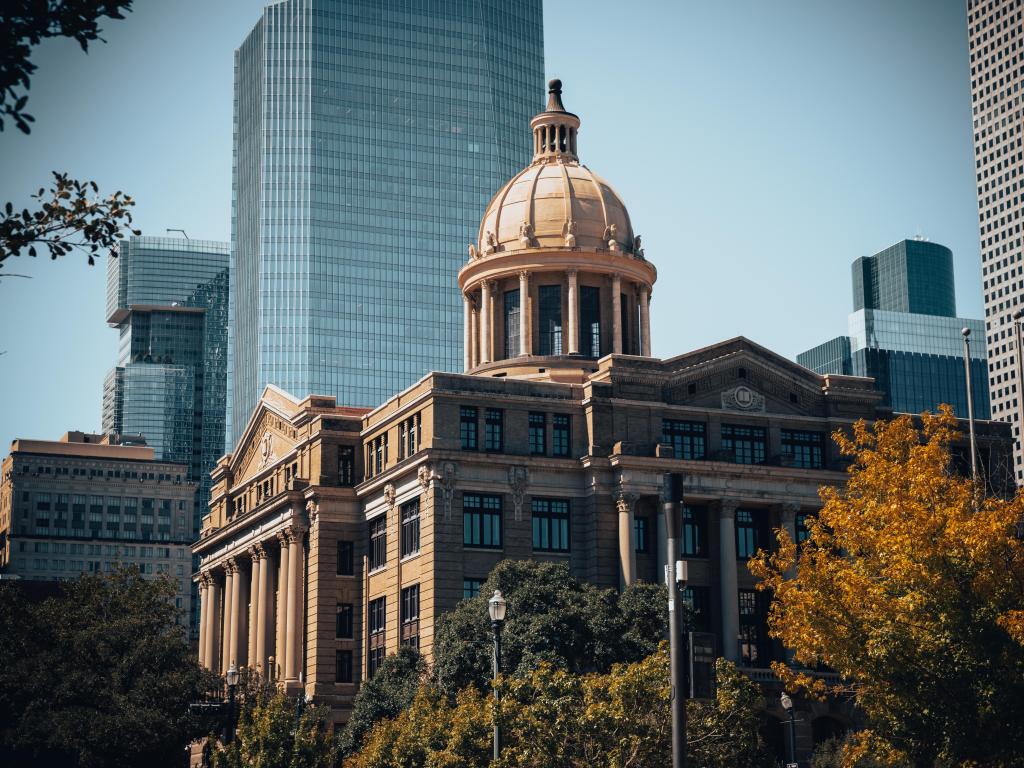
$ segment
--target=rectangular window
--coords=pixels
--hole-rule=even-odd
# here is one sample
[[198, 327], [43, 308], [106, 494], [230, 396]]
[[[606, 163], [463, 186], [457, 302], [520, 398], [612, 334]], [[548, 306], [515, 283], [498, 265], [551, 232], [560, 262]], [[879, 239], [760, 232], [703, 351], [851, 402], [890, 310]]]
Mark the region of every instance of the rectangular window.
[[401, 631], [400, 644], [410, 646], [419, 650], [419, 625], [419, 585], [413, 585], [401, 590], [400, 599], [401, 599], [400, 614]]
[[569, 415], [563, 414], [554, 414], [552, 417], [552, 456], [567, 457], [570, 455], [570, 430], [571, 420]]
[[512, 290], [504, 293], [504, 319], [505, 341], [505, 358], [512, 358], [520, 355], [520, 290]]
[[763, 536], [759, 519], [755, 517], [755, 513], [749, 510], [736, 510], [735, 519], [737, 546], [737, 557], [741, 559], [748, 559], [754, 556], [758, 550]]
[[533, 549], [537, 551], [566, 552], [570, 551], [569, 504], [568, 500], [533, 498], [531, 507], [532, 515]]
[[463, 599], [469, 599], [479, 595], [483, 579], [468, 578], [464, 578], [463, 583]]
[[684, 557], [708, 557], [707, 543], [706, 509], [702, 507], [693, 507], [686, 505], [683, 510], [682, 553]]
[[792, 460], [792, 465], [796, 467], [818, 469], [823, 468], [823, 458], [824, 438], [822, 432], [791, 430], [781, 430], [781, 436], [782, 452]]
[[765, 428], [723, 424], [721, 430], [723, 451], [732, 451], [735, 463], [742, 464], [764, 464], [766, 456], [766, 432]]
[[809, 513], [797, 513], [795, 517], [795, 523], [796, 543], [799, 548], [806, 540], [810, 538], [810, 531], [808, 525], [808, 520], [813, 515]]
[[350, 650], [338, 650], [336, 653], [336, 683], [353, 683], [353, 652]]
[[488, 452], [503, 452], [503, 412], [501, 409], [489, 408], [485, 412], [485, 441], [484, 450]]
[[349, 639], [353, 638], [353, 605], [348, 603], [338, 603], [336, 607], [336, 638], [341, 639]]
[[639, 553], [646, 553], [649, 547], [647, 519], [643, 517], [634, 517], [634, 530], [635, 550]]
[[709, 602], [709, 591], [708, 587], [686, 586], [683, 591], [682, 598], [689, 610], [690, 627], [692, 631], [703, 632], [710, 632], [710, 617], [708, 608]]
[[410, 456], [414, 454], [419, 450], [421, 443], [421, 414], [416, 412], [413, 416], [406, 420], [407, 426], [405, 438], [406, 456]]
[[346, 576], [354, 576], [354, 542], [345, 540], [337, 540], [337, 575]]
[[592, 286], [581, 286], [579, 314], [580, 322], [580, 351], [583, 356], [595, 359], [601, 357], [600, 332], [600, 289]]
[[500, 549], [502, 545], [502, 497], [498, 495], [473, 494], [465, 493], [463, 497], [464, 532], [464, 546], [474, 547]]
[[753, 590], [741, 589], [738, 593], [740, 630], [739, 634], [740, 656], [743, 665], [754, 667], [767, 667], [771, 659], [768, 650], [767, 619], [767, 610], [764, 597]]
[[386, 597], [381, 597], [369, 602], [368, 610], [369, 614], [368, 620], [369, 626], [369, 649], [368, 668], [370, 677], [374, 674], [383, 661], [385, 655], [386, 635]]
[[350, 487], [354, 485], [355, 471], [354, 446], [339, 446], [338, 461], [338, 481], [340, 486], [346, 487]]
[[420, 552], [420, 518], [419, 501], [416, 500], [403, 505], [400, 509], [400, 534], [401, 558]]
[[386, 514], [382, 514], [369, 523], [370, 534], [369, 547], [369, 569], [372, 571], [384, 567], [387, 560], [387, 540], [386, 531], [387, 525]]
[[671, 445], [673, 450], [673, 457], [678, 459], [703, 460], [706, 456], [706, 444], [705, 423], [699, 422], [664, 419], [662, 423], [662, 442]]
[[478, 448], [478, 411], [476, 407], [462, 406], [460, 409], [460, 434], [461, 450], [476, 451]]
[[528, 418], [528, 422], [529, 450], [532, 455], [546, 455], [546, 414], [542, 413], [530, 412]]
[[550, 285], [538, 287], [539, 306], [539, 325], [540, 329], [539, 340], [539, 355], [562, 355], [562, 318], [561, 285]]

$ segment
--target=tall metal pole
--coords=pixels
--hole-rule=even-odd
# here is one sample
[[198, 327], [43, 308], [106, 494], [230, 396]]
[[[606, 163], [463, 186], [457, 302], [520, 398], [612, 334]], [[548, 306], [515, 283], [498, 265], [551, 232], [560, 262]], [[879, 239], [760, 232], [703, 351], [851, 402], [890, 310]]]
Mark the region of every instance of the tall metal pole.
[[796, 754], [795, 747], [796, 743], [795, 720], [795, 713], [793, 709], [790, 709], [789, 714], [789, 724], [790, 764], [796, 764]]
[[964, 343], [964, 360], [969, 428], [971, 459], [972, 480], [976, 485], [978, 477], [977, 449], [976, 445], [972, 390], [970, 364], [970, 328], [964, 327], [961, 331]]
[[493, 727], [493, 758], [496, 762], [501, 756], [501, 736], [498, 715], [499, 690], [497, 684], [497, 679], [500, 673], [501, 661], [501, 623], [493, 620], [492, 625], [494, 638], [493, 661], [493, 675], [495, 683], [493, 687], [494, 706]]
[[671, 686], [672, 758], [672, 768], [685, 768], [687, 747], [686, 726], [686, 666], [682, 624], [681, 595], [677, 583], [675, 570], [680, 551], [680, 539], [682, 488], [682, 476], [678, 474], [665, 474], [665, 490], [663, 506], [666, 528], [666, 577], [668, 592]]

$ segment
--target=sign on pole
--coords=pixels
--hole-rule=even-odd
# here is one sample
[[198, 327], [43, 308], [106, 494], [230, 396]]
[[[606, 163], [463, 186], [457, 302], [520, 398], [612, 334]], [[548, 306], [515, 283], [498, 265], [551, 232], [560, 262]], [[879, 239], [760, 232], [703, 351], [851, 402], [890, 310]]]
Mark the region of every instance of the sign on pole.
[[715, 635], [711, 633], [699, 632], [689, 632], [689, 679], [690, 685], [689, 698], [699, 700], [715, 700], [716, 696], [715, 643]]

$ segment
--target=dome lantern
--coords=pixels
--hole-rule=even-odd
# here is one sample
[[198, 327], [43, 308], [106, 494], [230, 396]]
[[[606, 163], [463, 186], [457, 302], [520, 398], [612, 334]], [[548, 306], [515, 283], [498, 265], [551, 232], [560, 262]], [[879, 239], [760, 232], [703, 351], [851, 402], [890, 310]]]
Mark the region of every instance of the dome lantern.
[[567, 111], [562, 102], [562, 84], [560, 79], [552, 79], [549, 84], [547, 109], [533, 118], [531, 122], [534, 140], [534, 151], [533, 162], [548, 162], [562, 158], [578, 162], [576, 144], [580, 120], [578, 116]]

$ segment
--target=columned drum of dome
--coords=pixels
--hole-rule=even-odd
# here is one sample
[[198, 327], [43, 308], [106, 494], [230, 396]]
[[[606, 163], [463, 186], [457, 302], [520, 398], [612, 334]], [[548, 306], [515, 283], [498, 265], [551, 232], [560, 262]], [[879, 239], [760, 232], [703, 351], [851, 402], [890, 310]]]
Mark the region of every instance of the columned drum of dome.
[[459, 272], [459, 284], [464, 296], [464, 368], [475, 373], [574, 380], [596, 369], [595, 360], [609, 354], [650, 355], [649, 301], [658, 271], [644, 257], [640, 236], [635, 236], [626, 207], [608, 182], [580, 163], [576, 144], [581, 118], [565, 110], [561, 97], [561, 81], [550, 81], [547, 109], [532, 119], [534, 157], [530, 165], [511, 179], [492, 199], [481, 222], [477, 241], [469, 246], [469, 260]]

